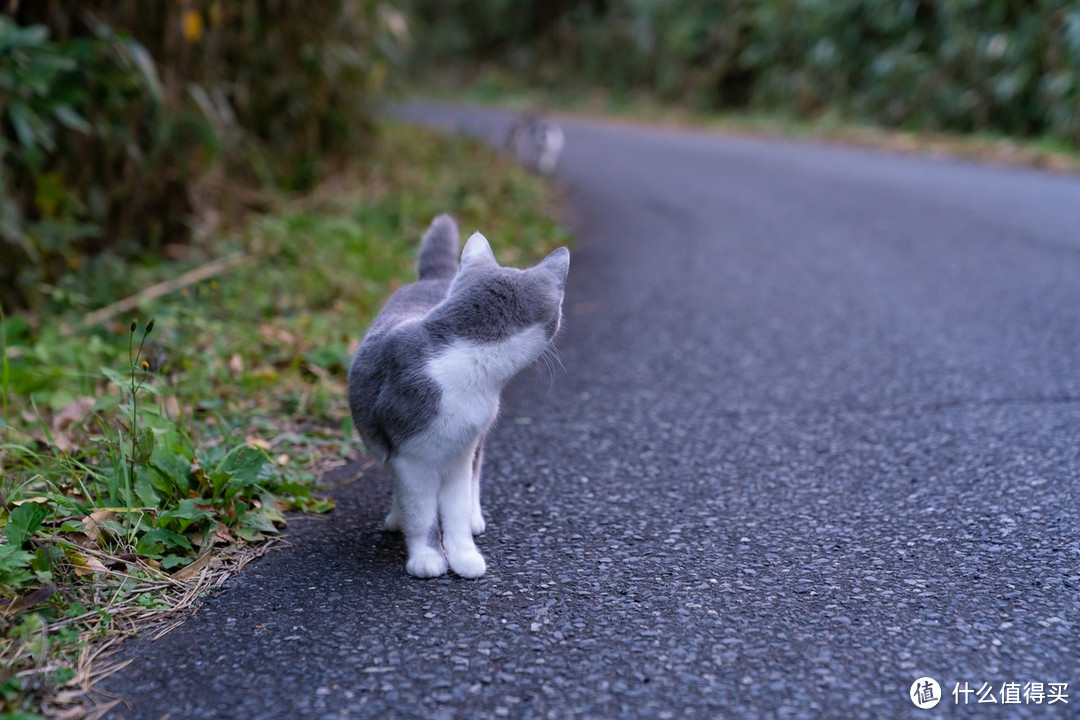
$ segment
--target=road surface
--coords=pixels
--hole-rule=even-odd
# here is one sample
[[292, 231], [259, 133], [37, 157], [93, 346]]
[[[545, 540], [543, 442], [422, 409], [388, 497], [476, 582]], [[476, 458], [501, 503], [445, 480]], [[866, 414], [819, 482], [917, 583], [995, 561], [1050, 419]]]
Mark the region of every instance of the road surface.
[[[379, 471], [343, 490], [330, 520], [298, 520], [288, 531], [294, 547], [270, 554], [232, 581], [187, 623], [159, 641], [127, 643], [134, 662], [105, 685], [133, 702], [117, 717], [146, 718], [758, 718], [1078, 717], [1080, 706], [1080, 179], [1036, 172], [819, 145], [565, 120], [566, 150], [558, 174], [571, 196], [576, 236], [560, 344], [564, 373], [527, 372], [507, 391], [501, 421], [488, 444], [485, 495], [488, 530], [478, 541], [490, 569], [482, 581], [406, 577], [402, 539], [379, 530], [390, 490]], [[400, 112], [416, 120], [500, 140], [510, 117], [493, 111], [408, 106]], [[920, 710], [908, 696], [913, 682], [924, 675], [938, 682], [939, 706]]]

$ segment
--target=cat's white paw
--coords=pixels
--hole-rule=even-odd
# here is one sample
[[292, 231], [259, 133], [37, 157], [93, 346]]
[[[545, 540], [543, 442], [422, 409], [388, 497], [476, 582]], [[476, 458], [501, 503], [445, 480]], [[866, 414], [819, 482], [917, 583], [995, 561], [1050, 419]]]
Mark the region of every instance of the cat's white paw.
[[384, 530], [392, 532], [397, 532], [401, 530], [401, 518], [395, 510], [391, 510], [384, 519]]
[[458, 575], [465, 578], [477, 578], [483, 576], [486, 571], [486, 564], [481, 554], [476, 549], [470, 549], [451, 554], [449, 558], [450, 568]]
[[471, 516], [470, 525], [471, 531], [474, 536], [482, 533], [486, 530], [486, 523], [481, 513], [475, 513]]
[[419, 578], [426, 578], [437, 577], [445, 574], [447, 570], [447, 561], [441, 554], [433, 550], [417, 553], [409, 557], [406, 566], [407, 573]]

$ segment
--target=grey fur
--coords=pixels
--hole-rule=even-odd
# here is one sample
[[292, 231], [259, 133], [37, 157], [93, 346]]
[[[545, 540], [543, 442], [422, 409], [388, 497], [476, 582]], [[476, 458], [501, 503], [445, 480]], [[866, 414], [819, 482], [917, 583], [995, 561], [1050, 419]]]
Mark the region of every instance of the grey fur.
[[[483, 560], [472, 545], [471, 534], [481, 532], [484, 525], [479, 505], [479, 488], [484, 436], [495, 414], [502, 385], [541, 354], [560, 328], [563, 291], [569, 267], [569, 252], [561, 247], [536, 266], [525, 270], [499, 266], [484, 238], [477, 233], [467, 243], [459, 263], [457, 259], [458, 231], [452, 219], [445, 214], [435, 219], [423, 238], [417, 263], [418, 281], [395, 291], [374, 321], [354, 356], [349, 372], [349, 402], [356, 429], [370, 452], [395, 473], [395, 499], [386, 527], [402, 529], [428, 550], [439, 525], [419, 527], [425, 501], [435, 491], [455, 508], [448, 511], [439, 499], [439, 512], [445, 524], [447, 512], [459, 524], [462, 506], [454, 498], [473, 498], [472, 533], [457, 526], [444, 544], [451, 569], [473, 578], [484, 573]], [[413, 548], [411, 541], [409, 571], [424, 577], [445, 572], [446, 562]], [[460, 477], [462, 461], [468, 465], [472, 490], [450, 478]], [[481, 373], [463, 386], [451, 379], [461, 373]], [[474, 396], [472, 382], [482, 382], [486, 390]], [[442, 381], [432, 376], [432, 367], [444, 367]]]
[[431, 525], [428, 531], [426, 541], [429, 548], [438, 551], [442, 550], [440, 530], [437, 522]]
[[[441, 391], [435, 382], [422, 373], [422, 363], [436, 351], [436, 344], [417, 326], [401, 328], [386, 338], [388, 328], [377, 333], [378, 319], [354, 357], [349, 374], [349, 401], [355, 425], [369, 452], [383, 463], [389, 459], [402, 441], [421, 432], [437, 412]], [[424, 293], [410, 293], [420, 297]]]
[[[455, 222], [446, 214], [436, 217], [423, 239], [417, 265], [420, 279], [395, 291], [377, 316], [353, 358], [349, 373], [349, 402], [355, 425], [370, 452], [385, 463], [402, 441], [422, 431], [433, 418], [440, 399], [440, 389], [422, 372], [426, 361], [458, 338], [493, 343], [534, 324], [543, 324], [550, 339], [557, 332], [561, 318], [562, 289], [567, 276], [569, 252], [562, 247], [531, 270], [500, 267], [493, 256], [477, 257], [460, 269], [456, 256], [458, 234]], [[435, 279], [425, 278], [425, 273], [433, 274]]]
[[516, 120], [511, 127], [505, 143], [506, 149], [510, 151], [519, 162], [531, 171], [544, 175], [550, 175], [556, 168], [565, 144], [564, 134], [557, 124], [534, 113], [527, 113]]
[[456, 224], [449, 215], [444, 214], [435, 218], [422, 240], [417, 266], [418, 279], [424, 280], [453, 278], [458, 268], [457, 251], [459, 244], [458, 230]]

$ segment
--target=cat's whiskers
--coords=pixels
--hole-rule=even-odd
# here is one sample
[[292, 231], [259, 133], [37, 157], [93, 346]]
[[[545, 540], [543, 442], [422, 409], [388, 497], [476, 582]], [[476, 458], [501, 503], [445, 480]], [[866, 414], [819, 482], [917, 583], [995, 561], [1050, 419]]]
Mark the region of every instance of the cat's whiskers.
[[549, 343], [539, 357], [540, 362], [536, 364], [536, 371], [538, 375], [542, 375], [545, 369], [547, 374], [549, 382], [549, 386], [548, 391], [550, 392], [553, 387], [557, 369], [565, 372], [565, 367], [562, 362], [558, 349], [553, 343]]

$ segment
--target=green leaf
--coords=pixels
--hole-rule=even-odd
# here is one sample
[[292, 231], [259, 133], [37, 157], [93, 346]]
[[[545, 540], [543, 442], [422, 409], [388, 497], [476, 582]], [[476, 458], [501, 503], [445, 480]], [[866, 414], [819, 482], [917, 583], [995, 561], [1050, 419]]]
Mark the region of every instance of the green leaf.
[[76, 112], [68, 105], [60, 105], [53, 109], [53, 115], [59, 123], [68, 129], [83, 133], [88, 134], [93, 130], [92, 125], [83, 117]]
[[103, 367], [100, 370], [103, 375], [115, 384], [125, 389], [130, 388], [131, 378], [111, 368]]
[[279, 532], [277, 528], [271, 520], [271, 519], [257, 512], [246, 512], [239, 519], [239, 525], [241, 529], [248, 528], [260, 531], [266, 533], [276, 534]]
[[187, 520], [192, 522], [210, 518], [213, 516], [207, 511], [195, 506], [196, 499], [190, 498], [185, 498], [178, 503], [176, 508], [163, 513], [158, 517], [165, 518], [174, 518]]
[[45, 518], [48, 514], [48, 509], [39, 503], [28, 502], [17, 506], [12, 511], [5, 530], [6, 535], [12, 546], [19, 547], [36, 532]]
[[312, 498], [298, 499], [293, 503], [296, 508], [304, 512], [322, 514], [329, 512], [335, 508], [335, 501], [329, 496], [324, 498]]
[[153, 558], [160, 558], [165, 548], [164, 543], [158, 539], [151, 537], [147, 534], [140, 538], [136, 545], [135, 551], [140, 555]]
[[193, 547], [188, 539], [182, 535], [160, 528], [154, 528], [143, 535], [139, 540], [136, 546], [137, 553], [153, 557], [158, 556], [166, 549], [173, 549], [180, 548], [185, 550], [192, 551]]
[[142, 505], [149, 507], [157, 507], [161, 501], [150, 478], [138, 471], [134, 489], [136, 495]]
[[230, 474], [230, 482], [234, 484], [245, 485], [257, 484], [268, 459], [265, 453], [259, 450], [250, 448], [245, 445], [232, 449], [219, 465], [217, 469]]
[[166, 528], [180, 532], [185, 532], [194, 524], [213, 518], [212, 514], [195, 506], [195, 499], [185, 498], [174, 509], [161, 513], [158, 517], [159, 527]]
[[236, 535], [245, 541], [254, 543], [266, 540], [266, 536], [252, 528], [244, 527], [238, 527], [235, 532]]
[[12, 102], [8, 109], [8, 116], [20, 144], [27, 152], [38, 152], [37, 133], [33, 127], [40, 124], [40, 120], [34, 112], [26, 105], [20, 102]]
[[230, 482], [231, 476], [228, 472], [220, 471], [213, 471], [207, 474], [210, 481], [215, 495], [221, 495]]
[[8, 545], [1, 545], [0, 550], [0, 585], [13, 589], [19, 589], [32, 582], [35, 578], [30, 568], [30, 562], [34, 556], [30, 553], [23, 551], [16, 546]]
[[190, 487], [191, 459], [181, 444], [174, 428], [155, 432], [155, 444], [148, 462], [149, 466], [155, 473], [154, 485], [167, 497], [185, 496]]

